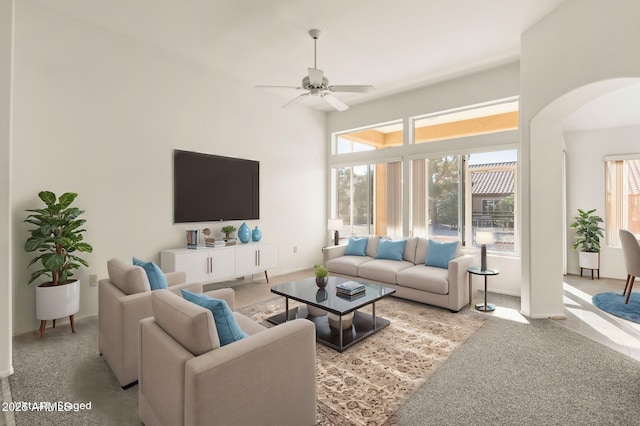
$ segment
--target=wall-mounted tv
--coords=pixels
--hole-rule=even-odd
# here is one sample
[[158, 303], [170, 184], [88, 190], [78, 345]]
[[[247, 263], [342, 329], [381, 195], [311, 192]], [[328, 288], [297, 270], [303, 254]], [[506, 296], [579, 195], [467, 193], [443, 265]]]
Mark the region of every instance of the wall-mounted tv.
[[258, 161], [179, 150], [174, 150], [173, 158], [174, 178], [174, 222], [178, 223], [259, 219], [259, 165]]

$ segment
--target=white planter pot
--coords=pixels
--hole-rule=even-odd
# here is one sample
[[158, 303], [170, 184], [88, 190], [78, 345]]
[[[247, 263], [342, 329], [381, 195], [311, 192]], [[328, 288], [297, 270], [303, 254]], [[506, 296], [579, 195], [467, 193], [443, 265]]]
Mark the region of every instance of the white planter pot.
[[53, 320], [66, 317], [73, 315], [79, 311], [79, 279], [70, 283], [56, 286], [46, 286], [48, 287], [38, 286], [36, 289], [36, 317], [40, 320]]
[[600, 269], [599, 263], [600, 257], [600, 253], [592, 252], [587, 252], [579, 251], [579, 264], [580, 268], [593, 269]]

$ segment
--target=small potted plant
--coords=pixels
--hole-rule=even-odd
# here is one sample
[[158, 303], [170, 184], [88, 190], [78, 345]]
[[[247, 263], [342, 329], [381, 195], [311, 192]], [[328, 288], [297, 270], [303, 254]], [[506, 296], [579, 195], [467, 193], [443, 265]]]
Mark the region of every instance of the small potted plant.
[[578, 208], [578, 216], [574, 217], [574, 222], [570, 224], [570, 227], [576, 230], [577, 239], [573, 246], [574, 250], [579, 250], [579, 264], [582, 276], [582, 269], [599, 270], [600, 250], [600, 238], [604, 237], [603, 229], [598, 225], [604, 221], [601, 217], [595, 214], [596, 209], [585, 211]]
[[84, 241], [83, 234], [86, 230], [81, 228], [87, 220], [78, 218], [85, 211], [71, 205], [77, 196], [77, 193], [64, 193], [59, 198], [51, 191], [42, 191], [37, 195], [45, 204], [44, 208], [26, 210], [29, 214], [24, 221], [36, 227], [30, 230], [30, 235], [24, 246], [26, 252], [37, 252], [37, 256], [31, 260], [28, 266], [40, 263], [40, 268], [32, 272], [29, 284], [44, 275], [51, 280], [43, 283], [36, 288], [36, 317], [41, 320], [40, 334], [43, 335], [46, 321], [70, 316], [72, 331], [75, 332], [73, 315], [79, 311], [79, 281], [73, 278], [73, 273], [82, 266], [89, 267], [88, 263], [77, 254], [82, 253], [91, 253], [93, 249], [91, 245]]
[[328, 279], [328, 272], [327, 268], [322, 265], [314, 265], [314, 272], [316, 279], [316, 283], [319, 288], [323, 288], [326, 287]]
[[231, 225], [228, 225], [223, 227], [222, 226], [221, 230], [225, 235], [225, 241], [229, 240], [230, 238], [230, 234], [231, 234], [236, 231], [236, 227], [235, 227]]

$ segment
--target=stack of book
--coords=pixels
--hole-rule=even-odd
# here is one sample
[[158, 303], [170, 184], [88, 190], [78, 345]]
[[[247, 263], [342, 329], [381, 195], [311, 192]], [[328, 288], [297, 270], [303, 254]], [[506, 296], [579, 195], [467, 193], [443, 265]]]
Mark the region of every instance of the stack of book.
[[353, 281], [348, 281], [342, 283], [336, 284], [336, 291], [338, 296], [344, 297], [350, 299], [354, 299], [365, 295], [366, 293], [364, 284]]

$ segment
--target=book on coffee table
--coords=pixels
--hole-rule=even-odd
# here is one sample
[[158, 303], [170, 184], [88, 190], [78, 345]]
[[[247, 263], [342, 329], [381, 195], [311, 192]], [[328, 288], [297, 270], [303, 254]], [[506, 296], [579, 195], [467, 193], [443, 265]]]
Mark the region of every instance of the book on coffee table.
[[352, 294], [343, 293], [339, 291], [337, 291], [336, 295], [341, 298], [351, 301], [352, 301], [361, 297], [363, 297], [366, 295], [366, 291], [364, 290], [359, 291], [359, 292]]
[[365, 291], [365, 286], [361, 283], [353, 281], [341, 282], [343, 283], [336, 284], [336, 289], [337, 293], [345, 294], [349, 295], [353, 295], [357, 293]]

